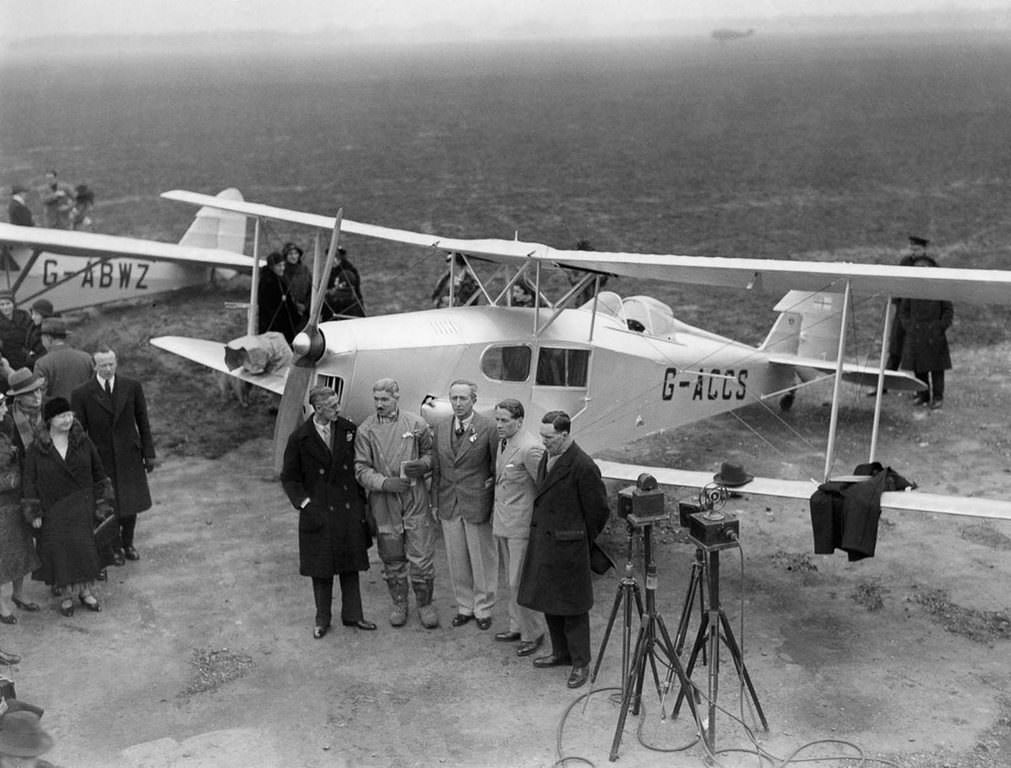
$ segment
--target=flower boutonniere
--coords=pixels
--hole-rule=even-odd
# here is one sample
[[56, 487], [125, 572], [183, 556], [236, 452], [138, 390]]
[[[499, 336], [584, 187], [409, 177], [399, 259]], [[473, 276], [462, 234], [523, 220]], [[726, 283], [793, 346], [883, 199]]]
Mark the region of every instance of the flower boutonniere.
[[402, 435], [402, 439], [406, 440], [408, 439], [412, 439], [414, 436], [413, 432], [409, 431], [407, 432], [406, 432]]
[[472, 431], [469, 437], [469, 442], [472, 443], [476, 442], [477, 436], [473, 431]]

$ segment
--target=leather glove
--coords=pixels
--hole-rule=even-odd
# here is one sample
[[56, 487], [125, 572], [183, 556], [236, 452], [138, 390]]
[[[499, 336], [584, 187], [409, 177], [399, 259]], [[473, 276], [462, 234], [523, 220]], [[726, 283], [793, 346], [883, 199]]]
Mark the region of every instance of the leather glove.
[[100, 501], [96, 504], [95, 515], [96, 521], [100, 522], [103, 521], [114, 514], [112, 504], [107, 501]]
[[419, 459], [405, 462], [403, 465], [403, 471], [405, 475], [410, 478], [423, 478], [428, 470], [424, 461]]
[[406, 491], [410, 488], [410, 482], [406, 479], [398, 477], [388, 477], [383, 480], [382, 489], [384, 492], [397, 493], [402, 493]]
[[157, 465], [157, 459], [153, 458], [154, 457], [149, 458], [145, 457], [143, 460], [145, 470], [147, 473], [151, 473]]

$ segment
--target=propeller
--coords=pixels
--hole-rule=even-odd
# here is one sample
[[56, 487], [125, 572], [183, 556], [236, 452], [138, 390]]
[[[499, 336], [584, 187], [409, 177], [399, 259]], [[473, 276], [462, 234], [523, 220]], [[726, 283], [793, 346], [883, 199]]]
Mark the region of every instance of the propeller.
[[309, 315], [306, 325], [293, 341], [292, 346], [296, 356], [293, 364], [289, 367], [284, 390], [275, 422], [273, 443], [274, 447], [274, 473], [280, 473], [283, 463], [283, 454], [288, 436], [298, 427], [302, 420], [304, 399], [315, 374], [315, 366], [325, 350], [325, 341], [319, 329], [319, 321], [322, 311], [328, 281], [338, 247], [343, 209], [339, 209], [336, 215], [334, 226], [323, 270], [318, 273], [318, 281], [311, 294]]

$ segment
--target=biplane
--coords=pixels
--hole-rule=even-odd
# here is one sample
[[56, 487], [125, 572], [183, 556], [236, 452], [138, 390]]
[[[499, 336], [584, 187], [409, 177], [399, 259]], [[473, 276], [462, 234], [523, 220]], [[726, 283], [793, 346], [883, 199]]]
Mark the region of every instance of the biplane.
[[[827, 379], [833, 381], [833, 406], [824, 479], [832, 475], [832, 450], [841, 383], [877, 386], [875, 426], [880, 410], [882, 389], [915, 390], [924, 386], [907, 372], [884, 370], [884, 351], [878, 367], [844, 362], [846, 318], [854, 294], [913, 297], [979, 303], [1003, 303], [1011, 293], [1011, 271], [887, 266], [882, 265], [563, 250], [516, 240], [448, 238], [234, 200], [222, 200], [186, 191], [171, 191], [166, 198], [260, 218], [281, 220], [332, 232], [326, 265], [317, 257], [309, 322], [293, 343], [295, 361], [283, 375], [258, 376], [226, 363], [224, 342], [174, 337], [152, 338], [153, 345], [282, 395], [275, 435], [275, 452], [304, 413], [307, 388], [318, 383], [332, 386], [341, 398], [343, 415], [358, 422], [372, 411], [371, 385], [378, 377], [393, 377], [400, 382], [402, 407], [418, 411], [431, 421], [450, 414], [446, 393], [453, 379], [468, 378], [479, 384], [478, 409], [490, 410], [504, 397], [523, 401], [531, 424], [553, 409], [569, 412], [581, 447], [592, 452], [775, 397], [788, 408], [799, 388]], [[461, 253], [466, 263], [487, 262], [505, 271], [496, 284], [482, 282], [467, 306], [319, 323], [323, 291], [340, 234], [360, 235], [430, 249], [440, 257]], [[678, 321], [670, 307], [649, 296], [623, 297], [601, 290], [587, 303], [574, 307], [572, 298], [604, 274], [780, 293], [777, 318], [763, 342], [755, 347]], [[1011, 519], [1011, 501], [937, 495], [918, 491], [884, 493], [882, 509], [901, 509]], [[599, 461], [604, 476], [629, 481], [648, 471], [662, 484], [700, 488], [712, 480], [708, 473]], [[742, 493], [808, 499], [819, 483], [755, 478]], [[552, 269], [578, 270], [583, 277], [554, 302], [544, 294], [545, 273]], [[510, 287], [522, 279], [535, 287], [534, 307], [509, 306]]]
[[[87, 232], [0, 224], [0, 287], [12, 291], [18, 306], [28, 307], [35, 299], [46, 297], [59, 312], [128, 299], [143, 298], [210, 281], [217, 270], [221, 274], [252, 270], [252, 259], [244, 254], [247, 224], [245, 215], [216, 208], [200, 208], [178, 244]], [[241, 201], [241, 195], [237, 189], [226, 189], [213, 199]]]

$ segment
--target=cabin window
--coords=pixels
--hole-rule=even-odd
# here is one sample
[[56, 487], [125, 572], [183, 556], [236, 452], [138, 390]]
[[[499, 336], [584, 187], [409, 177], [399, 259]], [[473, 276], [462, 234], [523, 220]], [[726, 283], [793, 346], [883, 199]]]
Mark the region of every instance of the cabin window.
[[544, 386], [577, 387], [585, 387], [587, 382], [589, 350], [542, 347], [539, 354], [536, 378], [536, 384]]
[[343, 389], [344, 383], [342, 377], [318, 373], [316, 379], [316, 385], [329, 387], [335, 391], [342, 405], [344, 404], [343, 397]]
[[523, 345], [489, 347], [481, 358], [481, 370], [489, 379], [499, 381], [524, 381], [529, 377], [532, 355], [530, 347]]

